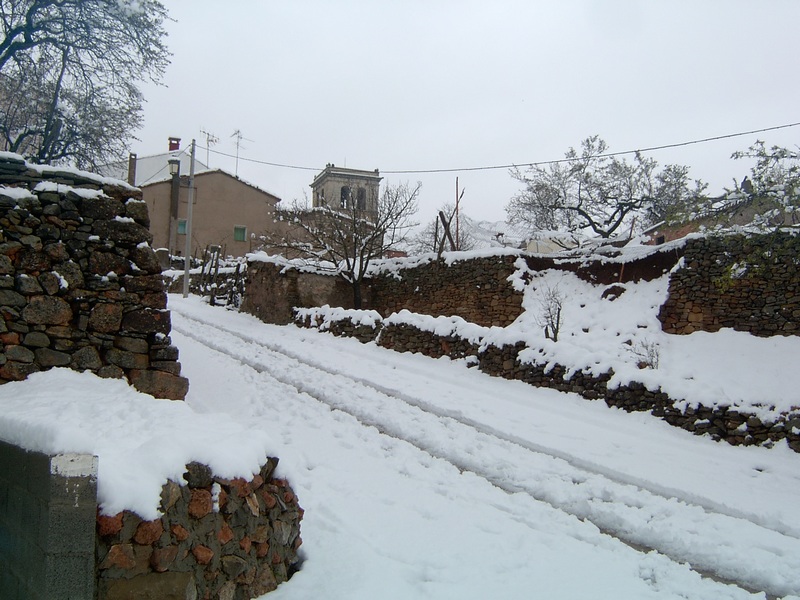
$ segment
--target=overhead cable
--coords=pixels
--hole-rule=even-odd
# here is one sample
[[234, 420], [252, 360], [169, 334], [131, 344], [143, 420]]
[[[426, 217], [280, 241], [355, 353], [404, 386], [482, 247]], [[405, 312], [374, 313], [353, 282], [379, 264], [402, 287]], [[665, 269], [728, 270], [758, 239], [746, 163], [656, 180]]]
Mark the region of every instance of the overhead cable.
[[[512, 163], [511, 164], [453, 168], [381, 170], [382, 174], [426, 174], [468, 172], [544, 166], [581, 160], [581, 157], [574, 157], [541, 161]], [[676, 143], [654, 146], [631, 150], [612, 152], [596, 155], [596, 158], [604, 158], [662, 150], [704, 143], [800, 126], [799, 122], [776, 126], [698, 139]], [[239, 160], [268, 166], [298, 170], [319, 171], [319, 167], [304, 166], [284, 164], [248, 158], [239, 156]], [[230, 154], [207, 148], [202, 148], [212, 153], [236, 159], [236, 155]]]

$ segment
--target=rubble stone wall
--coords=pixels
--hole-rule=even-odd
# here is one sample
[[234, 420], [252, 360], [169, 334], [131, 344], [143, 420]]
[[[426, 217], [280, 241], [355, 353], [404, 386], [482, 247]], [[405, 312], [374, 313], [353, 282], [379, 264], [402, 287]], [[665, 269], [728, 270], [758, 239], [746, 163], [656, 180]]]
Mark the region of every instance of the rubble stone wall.
[[776, 335], [800, 335], [800, 236], [795, 232], [778, 231], [773, 233], [757, 235], [710, 236], [687, 240], [682, 267], [671, 273], [668, 299], [662, 307], [659, 317], [664, 331], [677, 334], [687, 334], [697, 331], [715, 332], [722, 328], [731, 328], [764, 337]]
[[[534, 386], [576, 393], [589, 400], [604, 400], [607, 405], [621, 408], [629, 412], [645, 411], [663, 419], [672, 425], [699, 435], [706, 434], [734, 445], [760, 445], [774, 443], [785, 439], [793, 451], [800, 452], [800, 411], [784, 415], [774, 422], [764, 423], [755, 415], [739, 412], [726, 406], [685, 408], [660, 390], [652, 391], [637, 382], [624, 386], [608, 388], [611, 372], [598, 376], [576, 371], [566, 378], [567, 369], [559, 364], [549, 368], [520, 361], [518, 354], [527, 347], [524, 342], [500, 346], [484, 344], [455, 335], [443, 336], [406, 324], [376, 322], [374, 326], [354, 325], [350, 318], [344, 317], [339, 322], [327, 322], [326, 330], [341, 336], [355, 337], [363, 343], [374, 341], [381, 346], [401, 352], [419, 353], [434, 358], [445, 356], [455, 359], [468, 358], [482, 371], [493, 376], [522, 381]], [[315, 320], [306, 315], [296, 320], [298, 327], [316, 328]]]
[[414, 268], [406, 268], [399, 271], [396, 277], [392, 272], [371, 278], [371, 307], [385, 317], [404, 309], [414, 312], [434, 316], [457, 316], [482, 326], [506, 326], [513, 322], [522, 312], [522, 293], [514, 289], [508, 278], [517, 270], [515, 266], [518, 255], [497, 255], [447, 262], [443, 259], [422, 264]]
[[145, 522], [135, 514], [127, 511], [111, 516], [97, 516], [96, 550], [98, 569], [98, 600], [125, 600], [131, 598], [194, 598], [198, 600], [237, 600], [254, 598], [274, 590], [281, 583], [287, 581], [298, 565], [297, 551], [301, 544], [300, 521], [304, 513], [287, 481], [273, 477], [277, 459], [271, 458], [251, 481], [216, 477], [207, 467], [196, 463], [189, 464], [182, 484], [170, 481], [162, 489], [161, 502], [162, 518]]
[[34, 167], [9, 154], [0, 155], [0, 336], [3, 351], [0, 355], [0, 383], [25, 379], [30, 373], [56, 367], [68, 367], [80, 371], [89, 370], [103, 377], [126, 378], [139, 390], [159, 398], [184, 399], [189, 382], [181, 376], [177, 350], [170, 341], [171, 321], [159, 261], [150, 246], [149, 216], [140, 191], [117, 181], [82, 173], [47, 167]]

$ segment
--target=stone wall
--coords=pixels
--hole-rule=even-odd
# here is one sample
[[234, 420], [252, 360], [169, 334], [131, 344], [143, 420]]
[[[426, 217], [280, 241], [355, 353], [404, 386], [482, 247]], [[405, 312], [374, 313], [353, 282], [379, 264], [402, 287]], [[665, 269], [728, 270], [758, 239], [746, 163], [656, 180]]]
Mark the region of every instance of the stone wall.
[[286, 481], [272, 477], [278, 460], [272, 457], [253, 480], [235, 479], [231, 480], [217, 477], [205, 466], [195, 463], [188, 465], [182, 484], [170, 481], [162, 489], [162, 518], [154, 521], [143, 521], [136, 515], [127, 511], [116, 515], [97, 517], [98, 600], [126, 600], [130, 598], [241, 600], [253, 598], [274, 590], [279, 584], [288, 580], [298, 564], [297, 550], [301, 544], [300, 523], [303, 513], [291, 488]]
[[686, 242], [683, 266], [671, 274], [668, 300], [664, 304], [659, 315], [663, 330], [669, 333], [686, 334], [696, 331], [714, 332], [722, 328], [731, 328], [761, 336], [800, 334], [800, 234], [784, 231], [769, 234], [716, 236], [690, 239]]
[[449, 261], [443, 259], [422, 264], [414, 268], [406, 268], [399, 271], [397, 277], [392, 273], [385, 273], [371, 278], [371, 308], [386, 316], [404, 309], [433, 316], [458, 316], [468, 321], [485, 326], [505, 326], [513, 322], [522, 312], [522, 293], [511, 286], [509, 277], [517, 271], [515, 262], [519, 256], [506, 254]]
[[94, 600], [95, 570], [94, 528], [97, 506], [97, 460], [91, 455], [51, 455], [28, 451], [0, 440], [0, 598], [6, 600]]
[[0, 340], [3, 350], [0, 356], [0, 382], [25, 379], [30, 373], [55, 367], [89, 370], [103, 377], [127, 378], [138, 390], [161, 398], [184, 399], [189, 382], [180, 375], [178, 352], [169, 339], [171, 325], [160, 265], [150, 245], [149, 218], [139, 190], [118, 182], [83, 173], [30, 165], [12, 155], [4, 154], [0, 156]]
[[266, 323], [277, 324], [287, 324], [293, 322], [293, 308], [322, 306], [326, 304], [346, 308], [353, 308], [353, 296], [352, 289], [341, 277], [300, 271], [269, 262], [251, 261], [247, 267], [246, 290], [241, 307], [241, 311], [254, 315]]
[[[630, 412], [647, 411], [673, 425], [697, 434], [706, 434], [734, 445], [768, 445], [785, 439], [794, 452], [800, 452], [800, 410], [783, 416], [774, 422], [764, 423], [756, 416], [738, 412], [726, 406], [685, 408], [660, 390], [653, 391], [638, 383], [611, 388], [607, 385], [612, 376], [611, 372], [598, 376], [577, 372], [567, 377], [567, 369], [559, 364], [549, 368], [520, 361], [518, 354], [527, 347], [524, 342], [500, 346], [482, 343], [475, 339], [466, 339], [456, 333], [441, 335], [407, 324], [375, 322], [374, 326], [354, 325], [354, 316], [342, 316], [339, 327], [328, 321], [326, 330], [345, 336], [352, 334], [363, 343], [374, 340], [378, 345], [398, 351], [418, 353], [435, 358], [447, 356], [453, 359], [467, 358], [482, 371], [493, 376], [522, 381], [534, 386], [576, 393], [589, 400], [604, 400], [608, 406], [615, 406]], [[313, 327], [320, 322], [306, 311], [296, 322], [299, 326]]]

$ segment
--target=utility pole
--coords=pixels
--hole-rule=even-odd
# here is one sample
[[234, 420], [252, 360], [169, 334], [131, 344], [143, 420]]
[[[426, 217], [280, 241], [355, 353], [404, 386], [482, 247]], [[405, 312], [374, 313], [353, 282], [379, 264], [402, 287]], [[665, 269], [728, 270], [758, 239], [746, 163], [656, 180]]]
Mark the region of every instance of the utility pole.
[[187, 299], [189, 292], [190, 267], [191, 257], [192, 219], [193, 210], [194, 194], [195, 162], [196, 142], [193, 138], [191, 145], [191, 154], [188, 197], [185, 251], [185, 264], [183, 286], [183, 297]]
[[461, 190], [459, 195], [459, 180], [456, 176], [456, 184], [455, 215], [456, 226], [455, 239], [455, 245], [457, 250], [461, 250], [459, 235], [460, 237], [460, 219], [459, 215], [460, 211], [460, 201], [464, 194], [465, 190]]

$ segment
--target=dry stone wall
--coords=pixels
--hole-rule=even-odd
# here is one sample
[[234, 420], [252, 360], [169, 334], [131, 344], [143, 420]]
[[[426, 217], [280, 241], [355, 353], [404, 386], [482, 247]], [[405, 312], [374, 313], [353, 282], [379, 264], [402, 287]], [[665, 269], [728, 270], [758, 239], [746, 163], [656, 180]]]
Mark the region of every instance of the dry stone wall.
[[422, 264], [414, 268], [407, 268], [373, 277], [370, 282], [371, 289], [372, 307], [384, 316], [403, 310], [434, 316], [457, 316], [482, 326], [506, 326], [513, 322], [522, 312], [522, 293], [514, 288], [508, 280], [517, 270], [515, 263], [519, 255], [507, 254], [448, 261], [442, 259]]
[[[581, 372], [568, 373], [568, 369], [560, 365], [535, 365], [519, 360], [519, 354], [528, 347], [524, 342], [499, 346], [461, 337], [457, 334], [439, 335], [410, 324], [375, 322], [373, 326], [353, 324], [359, 319], [354, 315], [341, 315], [338, 327], [329, 318], [325, 330], [344, 336], [351, 335], [363, 343], [374, 340], [380, 346], [402, 352], [420, 353], [433, 358], [447, 356], [453, 359], [467, 358], [482, 371], [493, 376], [522, 381], [534, 386], [579, 394], [587, 400], [604, 400], [608, 406], [618, 407], [629, 412], [649, 412], [671, 424], [696, 434], [706, 434], [734, 445], [768, 445], [785, 439], [794, 452], [800, 452], [800, 410], [784, 415], [772, 422], [762, 422], [757, 416], [737, 411], [726, 406], [705, 407], [701, 405], [693, 407], [678, 402], [660, 390], [653, 391], [636, 382], [616, 387], [608, 387], [613, 371], [597, 376]], [[322, 319], [315, 318], [312, 311], [304, 311], [295, 322], [298, 326], [315, 328]]]
[[171, 321], [159, 263], [150, 245], [149, 216], [140, 191], [119, 182], [83, 173], [29, 165], [13, 155], [0, 153], [0, 339], [4, 351], [0, 355], [0, 383], [24, 379], [31, 373], [59, 366], [91, 371], [103, 377], [127, 378], [138, 390], [161, 398], [184, 399], [189, 382], [181, 376], [177, 349], [170, 341]]
[[717, 236], [689, 239], [686, 244], [682, 267], [671, 274], [668, 300], [664, 304], [659, 315], [663, 330], [669, 333], [686, 334], [696, 331], [714, 332], [722, 328], [731, 328], [761, 336], [800, 334], [800, 235], [795, 231], [778, 231], [770, 234]]
[[188, 465], [182, 484], [170, 481], [162, 488], [161, 505], [164, 517], [153, 521], [143, 521], [135, 514], [125, 511], [114, 516], [97, 516], [98, 600], [125, 600], [131, 598], [154, 598], [243, 600], [257, 597], [273, 590], [281, 583], [287, 581], [298, 565], [298, 549], [301, 545], [300, 524], [303, 514], [293, 490], [285, 480], [273, 477], [277, 459], [271, 457], [253, 480], [219, 478], [208, 467], [195, 463]]

